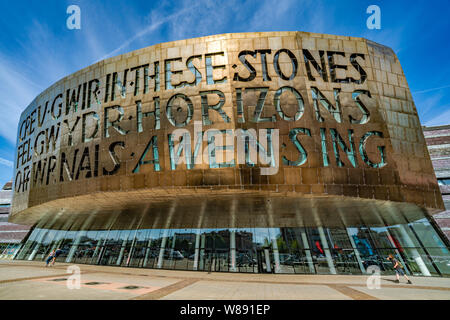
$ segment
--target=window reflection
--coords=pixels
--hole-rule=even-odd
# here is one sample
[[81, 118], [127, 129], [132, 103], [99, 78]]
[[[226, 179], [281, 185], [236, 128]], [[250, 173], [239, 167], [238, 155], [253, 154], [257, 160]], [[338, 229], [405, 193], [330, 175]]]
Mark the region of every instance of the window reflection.
[[[426, 218], [416, 221], [387, 226], [368, 226], [362, 222], [357, 226], [323, 226], [267, 228], [228, 228], [206, 229], [189, 228], [183, 229], [141, 229], [133, 222], [127, 224], [122, 222], [121, 226], [129, 226], [129, 229], [114, 229], [114, 223], [104, 230], [90, 229], [87, 223], [66, 223], [57, 230], [42, 224], [34, 229], [28, 239], [15, 256], [16, 259], [43, 261], [51, 251], [60, 248], [62, 253], [56, 260], [62, 262], [130, 267], [225, 272], [303, 274], [363, 274], [372, 266], [378, 267], [382, 274], [393, 274], [392, 264], [386, 259], [389, 254], [394, 255], [405, 267], [405, 273], [413, 275], [450, 275], [449, 250]], [[10, 247], [2, 246], [2, 252]]]

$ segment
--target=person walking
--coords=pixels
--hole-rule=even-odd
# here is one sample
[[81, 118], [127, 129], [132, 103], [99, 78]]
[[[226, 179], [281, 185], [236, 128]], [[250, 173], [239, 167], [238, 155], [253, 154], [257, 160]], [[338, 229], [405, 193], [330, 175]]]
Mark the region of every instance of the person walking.
[[52, 250], [46, 260], [46, 267], [48, 267], [49, 263], [54, 259], [55, 251], [56, 250]]
[[57, 257], [62, 253], [62, 251], [59, 247], [58, 249], [55, 250], [57, 251], [54, 251], [53, 260], [52, 258], [51, 266], [53, 266]]
[[387, 259], [393, 263], [393, 267], [396, 273], [396, 283], [399, 283], [399, 277], [400, 275], [404, 276], [407, 280], [408, 285], [409, 284], [413, 284], [412, 283], [403, 270], [403, 267], [400, 262], [397, 259], [393, 258], [395, 257], [391, 254], [390, 253]]

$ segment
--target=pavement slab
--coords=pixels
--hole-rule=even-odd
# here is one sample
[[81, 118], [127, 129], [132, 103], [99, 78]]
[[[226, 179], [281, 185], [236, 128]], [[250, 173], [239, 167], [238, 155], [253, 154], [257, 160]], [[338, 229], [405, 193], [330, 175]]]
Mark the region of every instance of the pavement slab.
[[[44, 262], [0, 260], [0, 300], [54, 299], [87, 300], [132, 300], [203, 300], [207, 299], [234, 300], [397, 300], [401, 299], [438, 300], [450, 300], [450, 278], [438, 277], [411, 277], [413, 284], [407, 284], [402, 278], [400, 283], [394, 283], [395, 276], [380, 276], [380, 289], [370, 289], [367, 285], [368, 275], [287, 275], [263, 274], [223, 273], [116, 267], [106, 266], [57, 263], [52, 267], [45, 267]], [[80, 273], [80, 289], [71, 289], [67, 284], [74, 266], [78, 266]]]

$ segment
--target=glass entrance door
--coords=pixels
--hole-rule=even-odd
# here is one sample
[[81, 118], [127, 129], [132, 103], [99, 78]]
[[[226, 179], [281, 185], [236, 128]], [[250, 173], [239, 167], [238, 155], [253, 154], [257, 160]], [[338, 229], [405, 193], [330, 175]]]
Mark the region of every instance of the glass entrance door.
[[214, 271], [228, 272], [229, 264], [229, 250], [225, 249], [217, 249], [213, 256], [214, 256]]
[[256, 258], [257, 272], [260, 273], [272, 273], [273, 271], [273, 254], [272, 254], [270, 249], [268, 248], [264, 248], [260, 247], [256, 249]]
[[236, 265], [237, 267], [239, 272], [251, 273], [258, 272], [256, 255], [254, 254], [253, 254], [252, 250], [237, 250], [236, 257]]
[[333, 249], [332, 254], [334, 258], [336, 269], [339, 274], [360, 274], [361, 272], [357, 259], [355, 255], [354, 249]]
[[204, 271], [213, 272], [228, 272], [229, 266], [229, 251], [225, 249], [206, 249], [204, 252], [203, 259]]
[[292, 263], [294, 270], [295, 273], [302, 274], [315, 274], [316, 272], [315, 265], [312, 258], [310, 250], [300, 250], [294, 253], [293, 252], [292, 259], [288, 262]]

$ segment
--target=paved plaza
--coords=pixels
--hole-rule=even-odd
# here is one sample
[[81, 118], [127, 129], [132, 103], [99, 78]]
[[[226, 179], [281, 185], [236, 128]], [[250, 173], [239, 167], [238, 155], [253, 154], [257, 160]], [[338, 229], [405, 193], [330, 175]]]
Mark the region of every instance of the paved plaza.
[[59, 263], [52, 267], [46, 268], [43, 262], [0, 260], [0, 300], [44, 299], [97, 300], [126, 300], [130, 299], [145, 300], [213, 300], [217, 299], [232, 300], [350, 300], [450, 300], [450, 278], [426, 277], [412, 277], [413, 284], [408, 286], [403, 278], [399, 284], [393, 282], [396, 276], [381, 276], [380, 289], [368, 289], [367, 284], [368, 276], [344, 275], [293, 275], [216, 273], [147, 269], [84, 265], [78, 265], [81, 273], [79, 289], [70, 289], [67, 284], [71, 282], [71, 275], [67, 268], [74, 265]]

